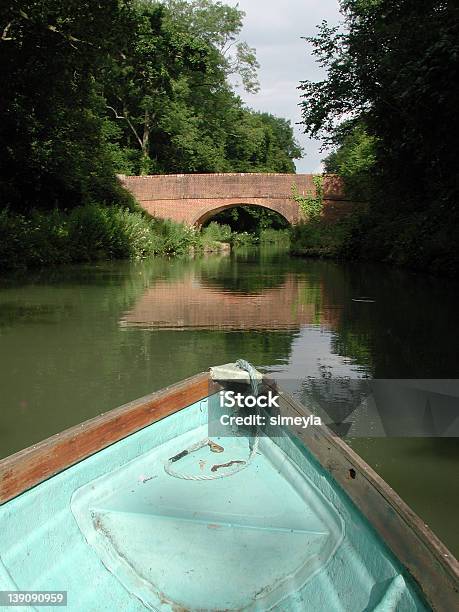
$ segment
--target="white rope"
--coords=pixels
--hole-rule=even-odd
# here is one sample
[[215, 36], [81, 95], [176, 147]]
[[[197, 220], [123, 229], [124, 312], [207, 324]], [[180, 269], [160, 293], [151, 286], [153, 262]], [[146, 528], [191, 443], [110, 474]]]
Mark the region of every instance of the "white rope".
[[[248, 467], [253, 460], [257, 452], [259, 443], [259, 431], [257, 427], [255, 432], [253, 444], [248, 457], [246, 461], [237, 461], [237, 467], [229, 471], [209, 475], [203, 474], [199, 475], [185, 474], [178, 472], [172, 468], [173, 464], [189, 454], [201, 449], [205, 446], [209, 446], [212, 451], [213, 446], [218, 446], [210, 439], [206, 438], [190, 446], [165, 462], [164, 467], [166, 473], [176, 478], [193, 481], [209, 481], [223, 478], [237, 474]], [[257, 397], [259, 390], [259, 375], [256, 369], [247, 361], [240, 359], [235, 363], [239, 368], [248, 372], [253, 395]], [[218, 466], [218, 463], [214, 468], [219, 469], [223, 469], [225, 465]]]

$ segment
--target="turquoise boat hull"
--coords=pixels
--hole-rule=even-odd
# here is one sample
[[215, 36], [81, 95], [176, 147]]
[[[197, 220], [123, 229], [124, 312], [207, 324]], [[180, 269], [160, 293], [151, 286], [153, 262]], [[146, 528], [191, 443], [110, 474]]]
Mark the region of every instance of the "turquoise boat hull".
[[412, 577], [348, 496], [299, 439], [290, 435], [260, 438], [256, 455], [247, 467], [230, 476], [212, 480], [198, 480], [204, 474], [212, 474], [212, 465], [247, 460], [250, 441], [243, 436], [221, 437], [214, 439], [224, 450], [216, 456], [207, 445], [180, 460], [180, 470], [197, 480], [185, 480], [171, 476], [164, 468], [166, 461], [208, 435], [208, 414], [215, 396], [200, 400], [125, 437], [0, 505], [0, 590], [68, 591], [67, 609], [73, 611], [138, 611], [147, 609], [169, 612], [213, 610], [248, 610], [361, 612], [420, 611], [432, 609]]
[[[371, 473], [355, 459], [351, 470], [346, 450], [341, 471], [338, 454], [327, 456], [327, 470], [318, 455], [342, 450], [343, 443], [312, 433], [309, 444], [291, 431], [259, 438], [252, 459], [248, 459], [254, 440], [229, 430], [211, 440], [219, 446], [204, 445], [193, 452], [184, 453], [208, 436], [209, 414], [215, 414], [216, 393], [203, 396], [204, 374], [194, 381], [122, 407], [0, 463], [0, 590], [67, 591], [67, 610], [101, 612], [155, 610], [162, 612], [253, 610], [348, 612], [402, 612], [449, 609], [456, 588], [449, 574], [443, 575], [442, 558], [420, 563], [409, 531], [406, 548], [413, 549], [413, 559], [403, 563], [393, 552], [399, 545], [397, 536], [388, 545], [352, 499], [362, 499], [367, 513], [387, 500], [386, 492], [369, 487]], [[385, 522], [376, 518], [377, 530], [398, 533], [398, 513], [390, 508]], [[171, 458], [180, 459], [173, 464], [186, 478], [177, 478], [167, 470]], [[439, 576], [439, 587], [429, 578], [423, 586], [413, 575]], [[193, 385], [195, 401], [189, 402], [188, 386]], [[227, 469], [235, 472], [215, 479]], [[347, 477], [353, 485], [346, 492]]]

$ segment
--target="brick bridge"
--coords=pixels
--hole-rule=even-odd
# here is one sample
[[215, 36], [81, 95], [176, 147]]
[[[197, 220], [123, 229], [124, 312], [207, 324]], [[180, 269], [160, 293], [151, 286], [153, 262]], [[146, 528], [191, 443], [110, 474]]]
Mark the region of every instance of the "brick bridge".
[[[227, 173], [225, 174], [179, 174], [173, 175], [119, 176], [121, 182], [150, 214], [158, 218], [166, 218], [189, 225], [202, 225], [219, 212], [236, 206], [247, 205], [261, 206], [279, 213], [291, 224], [297, 224], [301, 217], [298, 205], [292, 198], [292, 185], [297, 184], [299, 193], [304, 195], [315, 191], [312, 174], [295, 174]], [[324, 180], [324, 216], [332, 220], [351, 211], [354, 205], [345, 198], [341, 181], [336, 175], [325, 175]]]

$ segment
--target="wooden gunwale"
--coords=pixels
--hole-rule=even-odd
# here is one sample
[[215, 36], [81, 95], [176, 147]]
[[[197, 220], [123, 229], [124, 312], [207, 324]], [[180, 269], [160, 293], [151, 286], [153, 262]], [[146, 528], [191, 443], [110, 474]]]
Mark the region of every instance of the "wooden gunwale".
[[[448, 549], [420, 518], [372, 468], [341, 439], [324, 425], [305, 428], [295, 427], [289, 428], [294, 435], [303, 441], [314, 457], [346, 493], [393, 553], [408, 571], [420, 588], [433, 610], [441, 612], [449, 612], [459, 609], [459, 562]], [[308, 409], [283, 390], [273, 381], [265, 379], [267, 386], [280, 395], [280, 414], [295, 416], [308, 416], [312, 414]]]
[[0, 506], [18, 495], [69, 467], [133, 433], [190, 405], [208, 396], [212, 389], [216, 390], [220, 387], [211, 380], [208, 373], [202, 373], [88, 420], [79, 425], [74, 426], [39, 443], [18, 452], [0, 461]]

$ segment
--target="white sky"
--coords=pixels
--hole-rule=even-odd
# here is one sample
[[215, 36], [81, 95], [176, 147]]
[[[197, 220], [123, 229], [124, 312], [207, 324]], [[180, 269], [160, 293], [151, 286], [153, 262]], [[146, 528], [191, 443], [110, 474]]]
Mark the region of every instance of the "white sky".
[[262, 0], [239, 0], [237, 4], [246, 13], [243, 29], [240, 38], [256, 49], [260, 68], [259, 72], [260, 90], [259, 94], [250, 94], [237, 90], [247, 105], [256, 110], [268, 112], [291, 120], [294, 127], [296, 137], [304, 150], [304, 158], [296, 161], [297, 172], [317, 172], [321, 170], [320, 160], [326, 155], [319, 152], [320, 142], [308, 139], [302, 132], [302, 127], [294, 124], [301, 119], [299, 105], [300, 99], [300, 92], [297, 88], [301, 80], [314, 80], [321, 77], [321, 70], [312, 57], [310, 46], [300, 37], [314, 35], [316, 31], [316, 25], [326, 20], [331, 24], [337, 23], [340, 19], [338, 8], [338, 0]]

